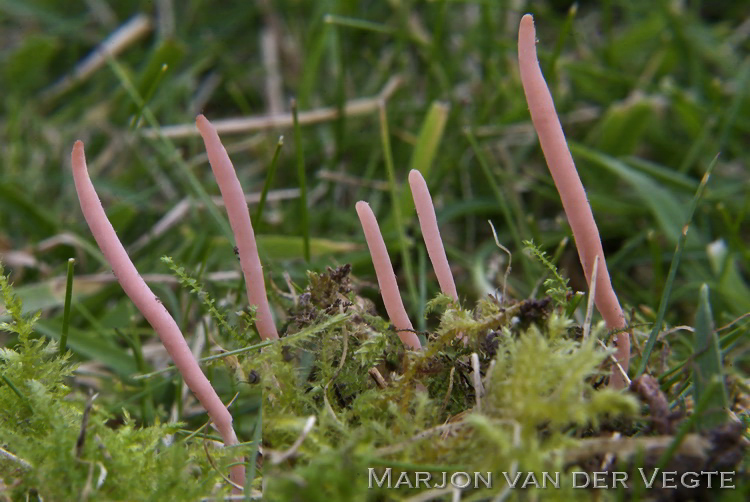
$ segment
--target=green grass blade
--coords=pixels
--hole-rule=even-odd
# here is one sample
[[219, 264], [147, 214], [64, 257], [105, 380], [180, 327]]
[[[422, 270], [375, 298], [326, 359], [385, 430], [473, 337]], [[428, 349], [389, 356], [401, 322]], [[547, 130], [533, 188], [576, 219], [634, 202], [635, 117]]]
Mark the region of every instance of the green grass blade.
[[695, 211], [702, 197], [711, 175], [718, 161], [718, 154], [709, 166], [701, 181], [690, 206], [685, 224], [682, 227], [682, 231], [679, 238], [670, 267], [660, 301], [656, 318], [648, 340], [644, 349], [640, 364], [634, 378], [640, 376], [645, 370], [651, 353], [655, 345], [666, 311], [686, 240], [689, 226], [692, 221]]
[[257, 208], [255, 217], [256, 225], [260, 225], [261, 220], [268, 192], [273, 183], [282, 146], [283, 146], [283, 136], [280, 136], [277, 143], [271, 163], [267, 172], [259, 203]]
[[682, 174], [687, 173], [696, 162], [706, 146], [713, 131], [716, 125], [717, 121], [715, 117], [709, 117], [704, 123], [696, 137], [692, 142], [684, 157], [676, 171], [676, 173]]
[[304, 42], [306, 47], [304, 59], [295, 101], [299, 108], [308, 109], [312, 106], [310, 99], [319, 83], [319, 79], [322, 74], [329, 75], [326, 70], [321, 71], [321, 65], [325, 51], [329, 33], [336, 29], [324, 22], [324, 12], [326, 8], [326, 2], [314, 2], [315, 7], [310, 14], [309, 22], [311, 30]]
[[676, 170], [642, 158], [632, 156], [624, 159], [626, 163], [630, 166], [660, 182], [671, 185], [683, 192], [694, 193], [698, 186], [699, 181]]
[[301, 136], [301, 130], [298, 118], [298, 112], [296, 100], [292, 100], [291, 107], [293, 116], [295, 145], [298, 181], [300, 190], [299, 212], [302, 236], [304, 249], [303, 250], [304, 257], [306, 262], [310, 263], [310, 246], [309, 223], [309, 217], [307, 203], [307, 189], [303, 147]]
[[412, 154], [409, 169], [418, 169], [427, 180], [431, 167], [444, 133], [446, 124], [450, 110], [450, 106], [446, 103], [438, 102], [433, 102], [421, 126], [417, 141]]
[[635, 170], [623, 162], [613, 157], [605, 155], [575, 143], [570, 143], [570, 150], [578, 158], [587, 160], [595, 166], [603, 168], [607, 171], [616, 175], [628, 183], [650, 210], [660, 227], [671, 243], [676, 243], [680, 238], [680, 230], [684, 221], [684, 212], [683, 205], [672, 193], [653, 181], [650, 177]]
[[[118, 345], [109, 338], [103, 338], [99, 332], [79, 330], [70, 326], [70, 336], [68, 342], [69, 349], [87, 359], [93, 360], [103, 364], [111, 369], [121, 377], [129, 377], [137, 372], [137, 367], [133, 358], [125, 349]], [[47, 320], [41, 319], [34, 326], [34, 331], [52, 339], [59, 339], [61, 331], [61, 322], [56, 320]]]
[[710, 395], [719, 386], [719, 382], [714, 381], [709, 383], [709, 387], [707, 388], [700, 401], [696, 402], [692, 415], [682, 422], [672, 441], [662, 454], [658, 461], [657, 466], [660, 469], [664, 469], [676, 452], [687, 434], [694, 426], [700, 417], [708, 407], [710, 400]]
[[[142, 420], [147, 424], [152, 424], [155, 416], [154, 403], [151, 381], [147, 380], [142, 383], [143, 392], [141, 399], [141, 408]], [[145, 373], [148, 369], [143, 355], [143, 351], [141, 341], [137, 333], [126, 334], [116, 330], [125, 341], [130, 345], [137, 368], [139, 373]]]
[[147, 89], [143, 97], [143, 103], [138, 108], [132, 120], [131, 127], [133, 129], [137, 128], [140, 122], [143, 111], [143, 107], [147, 105], [167, 72], [168, 66], [165, 62], [161, 67], [159, 71], [155, 76], [153, 80]]
[[252, 484], [256, 476], [257, 463], [257, 459], [259, 451], [259, 447], [262, 439], [262, 404], [261, 407], [257, 412], [257, 418], [253, 434], [252, 441], [254, 445], [251, 453], [248, 457], [248, 464], [247, 473], [244, 490], [246, 496], [244, 500], [250, 500], [251, 491]]
[[187, 164], [183, 159], [179, 151], [172, 141], [161, 133], [161, 128], [156, 118], [147, 105], [122, 67], [114, 58], [108, 56], [107, 61], [112, 70], [129, 96], [141, 110], [144, 117], [151, 127], [157, 131], [161, 143], [162, 153], [165, 157], [177, 163], [181, 176], [177, 176], [181, 182], [187, 181], [187, 188], [195, 194], [201, 200], [224, 234], [230, 242], [234, 242], [234, 235], [228, 223], [210, 197], [201, 183], [192, 172]]
[[330, 14], [327, 14], [324, 18], [324, 23], [355, 29], [375, 32], [385, 34], [393, 34], [394, 32], [393, 28], [382, 24], [366, 20]]
[[578, 3], [573, 3], [568, 10], [564, 23], [559, 33], [550, 58], [546, 65], [544, 73], [548, 82], [555, 83], [556, 75], [557, 62], [561, 54], [566, 41], [571, 33], [573, 22], [577, 13], [578, 7]]
[[418, 306], [418, 295], [411, 258], [409, 251], [409, 247], [402, 216], [398, 195], [398, 188], [396, 182], [394, 165], [390, 141], [390, 135], [387, 115], [385, 104], [381, 102], [379, 107], [380, 131], [383, 151], [389, 183], [389, 190], [393, 207], [394, 219], [398, 234], [402, 259], [405, 271], [407, 284], [407, 288], [412, 308]]
[[[298, 236], [273, 234], [275, 235], [259, 235], [257, 238], [259, 248], [264, 255], [269, 256], [282, 260], [289, 260], [298, 259], [303, 254], [305, 244], [303, 239]], [[338, 241], [322, 238], [312, 238], [309, 242], [309, 252], [311, 258], [318, 258], [330, 255], [352, 252], [362, 248], [359, 244], [342, 240]]]
[[[439, 102], [433, 102], [423, 122], [410, 161], [409, 170], [418, 169], [429, 184], [429, 174], [439, 146], [442, 140], [450, 108], [447, 104]], [[413, 202], [409, 188], [406, 183], [401, 188], [401, 213], [406, 224], [411, 221], [413, 214]]]
[[726, 112], [719, 136], [718, 148], [721, 152], [727, 147], [728, 139], [740, 113], [742, 105], [748, 90], [748, 81], [750, 81], [750, 57], [746, 57], [739, 69], [739, 76], [736, 82], [737, 90]]
[[[142, 71], [136, 87], [138, 94], [142, 96], [144, 105], [148, 105], [154, 95], [165, 77], [171, 68], [177, 68], [185, 54], [185, 50], [183, 46], [175, 40], [170, 38], [162, 41], [153, 49]], [[132, 124], [134, 128], [138, 127], [140, 121], [142, 116], [143, 107], [133, 103], [131, 110], [134, 116]]]
[[45, 234], [57, 232], [60, 225], [60, 223], [56, 217], [52, 212], [47, 210], [45, 205], [39, 204], [20, 187], [13, 183], [3, 181], [0, 185], [0, 207], [6, 206], [8, 211], [12, 211], [26, 216], [29, 224], [32, 224]]
[[743, 275], [735, 256], [729, 249], [723, 239], [710, 243], [706, 249], [706, 253], [710, 268], [715, 278], [714, 287], [725, 303], [736, 315], [750, 311], [750, 288], [744, 279]]
[[516, 249], [520, 250], [525, 248], [520, 235], [519, 227], [514, 219], [505, 195], [492, 174], [489, 164], [480, 147], [473, 132], [468, 127], [464, 131], [466, 137], [476, 157], [481, 169], [497, 200], [506, 223], [511, 233]]
[[[238, 355], [257, 350], [270, 345], [279, 343], [284, 344], [292, 343], [297, 339], [313, 335], [326, 330], [350, 318], [352, 314], [346, 313], [338, 314], [319, 324], [311, 326], [291, 335], [287, 335], [278, 340], [266, 340], [256, 344], [210, 356], [203, 357], [197, 360], [200, 364], [231, 356]], [[165, 368], [145, 374], [135, 375], [133, 380], [139, 380], [148, 378], [174, 370], [176, 370], [176, 366], [170, 366]]]
[[[728, 406], [728, 399], [722, 372], [721, 352], [719, 346], [717, 334], [714, 329], [714, 325], [709, 296], [709, 288], [705, 283], [700, 289], [700, 298], [694, 326], [694, 349], [695, 357], [693, 369], [693, 385], [694, 399], [696, 403], [708, 400], [707, 408], [698, 418], [698, 426], [705, 429], [723, 424], [728, 418], [726, 411]], [[714, 389], [713, 382], [719, 382], [718, 389]]]
[[20, 391], [12, 381], [3, 373], [0, 377], [5, 383], [19, 399], [28, 409], [33, 411], [32, 407], [27, 398]]
[[69, 258], [67, 266], [66, 286], [65, 295], [61, 336], [59, 343], [59, 352], [60, 356], [64, 355], [66, 350], [70, 320], [70, 312], [72, 296], [73, 277], [73, 273], [75, 262], [75, 258]]
[[[44, 281], [15, 288], [16, 295], [23, 301], [23, 314], [27, 315], [40, 311], [45, 312], [52, 308], [64, 307], [65, 299], [64, 289], [60, 287], [60, 280], [53, 278]], [[82, 280], [79, 278], [76, 285], [77, 294], [79, 298], [85, 296], [95, 295], [105, 288], [106, 284], [100, 283], [90, 280]], [[4, 320], [8, 314], [0, 305], [0, 321]]]

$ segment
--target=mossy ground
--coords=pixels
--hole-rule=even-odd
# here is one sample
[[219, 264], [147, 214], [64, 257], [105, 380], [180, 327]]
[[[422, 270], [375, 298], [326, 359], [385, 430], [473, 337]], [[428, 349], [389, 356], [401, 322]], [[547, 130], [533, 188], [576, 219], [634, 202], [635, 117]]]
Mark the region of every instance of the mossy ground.
[[[565, 315], [569, 302], [527, 300], [502, 302], [495, 297], [482, 298], [473, 309], [462, 308], [440, 295], [428, 305], [438, 321], [435, 329], [426, 333], [427, 348], [420, 352], [406, 351], [394, 332], [353, 292], [344, 267], [319, 275], [310, 273], [310, 286], [298, 299], [299, 315], [295, 316], [289, 334], [313, 322], [336, 322], [335, 328], [284, 338], [255, 358], [249, 367], [261, 377], [264, 398], [263, 473], [267, 500], [440, 500], [455, 496], [449, 487], [440, 491], [441, 473], [481, 472], [494, 486], [464, 491], [461, 500], [487, 500], [504, 494], [512, 499], [570, 500], [591, 497], [592, 493], [573, 488], [572, 472], [629, 472], [628, 488], [601, 495], [606, 500], [635, 495], [638, 466], [650, 473], [658, 466], [663, 471], [743, 471], [745, 426], [735, 420], [676, 439], [677, 430], [688, 426], [689, 411], [665, 409], [674, 396], [661, 391], [658, 381], [647, 375], [636, 380], [631, 391], [623, 393], [607, 387], [612, 351], [604, 348], [608, 334], [601, 326], [584, 339], [582, 328]], [[540, 483], [545, 473], [560, 473], [559, 489], [539, 490], [528, 476], [532, 472]], [[679, 496], [719, 497], [720, 493], [680, 489]], [[436, 475], [430, 483], [415, 486], [415, 471]], [[741, 393], [732, 395], [734, 411], [746, 417]], [[670, 490], [661, 491], [658, 482], [647, 498], [672, 497]], [[521, 476], [516, 488], [509, 489], [505, 476]], [[676, 448], [666, 455], [667, 444]], [[310, 416], [317, 420], [310, 429]]]

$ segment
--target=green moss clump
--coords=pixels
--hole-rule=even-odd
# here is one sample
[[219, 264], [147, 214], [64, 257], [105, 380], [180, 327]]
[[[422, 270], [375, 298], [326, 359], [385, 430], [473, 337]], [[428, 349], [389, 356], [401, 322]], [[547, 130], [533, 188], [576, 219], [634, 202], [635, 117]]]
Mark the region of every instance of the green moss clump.
[[[594, 389], [607, 375], [607, 354], [594, 337], [582, 341], [579, 330], [564, 314], [566, 304], [553, 308], [550, 302], [530, 300], [505, 305], [492, 298], [482, 299], [474, 309], [464, 309], [441, 295], [429, 304], [429, 309], [440, 314], [440, 324], [429, 334], [425, 351], [406, 352], [394, 331], [368, 308], [368, 304], [347, 288], [332, 295], [332, 270], [326, 277], [311, 276], [311, 285], [303, 301], [307, 335], [284, 337], [245, 365], [261, 373], [264, 396], [264, 479], [266, 500], [389, 500], [415, 495], [418, 491], [405, 485], [401, 489], [368, 488], [370, 467], [381, 477], [390, 466], [393, 486], [402, 472], [493, 472], [493, 488], [464, 492], [469, 500], [498, 494], [507, 486], [501, 473], [515, 470], [536, 472], [565, 470], [560, 453], [603, 424], [636, 414], [639, 408], [634, 396], [604, 388]], [[323, 330], [309, 329], [317, 323], [331, 322], [334, 311], [328, 302], [338, 298], [336, 315], [344, 318]], [[477, 400], [471, 355], [475, 353], [479, 363], [480, 396]], [[572, 494], [564, 489], [537, 492], [542, 496], [564, 500]], [[300, 435], [308, 416], [315, 416], [318, 422], [300, 443]], [[280, 457], [279, 452], [288, 452], [294, 444], [293, 454]], [[384, 379], [379, 383], [372, 375], [376, 372]]]
[[[112, 417], [99, 407], [95, 400], [75, 391], [67, 384], [77, 367], [69, 361], [70, 353], [60, 358], [56, 342], [34, 337], [33, 330], [37, 316], [23, 317], [20, 303], [0, 268], [0, 289], [9, 320], [0, 324], [0, 329], [18, 336], [15, 347], [0, 349], [0, 448], [0, 479], [10, 500], [24, 500], [33, 494], [41, 500], [195, 500], [211, 494], [220, 478], [208, 463], [205, 453], [199, 445], [172, 439], [182, 424], [176, 423], [139, 427], [128, 416]], [[212, 448], [212, 455], [221, 469], [227, 463], [226, 452]]]

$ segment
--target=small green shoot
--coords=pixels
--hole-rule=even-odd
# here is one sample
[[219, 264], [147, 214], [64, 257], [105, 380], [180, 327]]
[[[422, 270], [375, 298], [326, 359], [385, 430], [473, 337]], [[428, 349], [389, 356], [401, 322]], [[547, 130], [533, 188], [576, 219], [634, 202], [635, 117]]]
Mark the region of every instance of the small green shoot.
[[646, 369], [650, 355], [654, 347], [665, 316], [676, 274], [687, 238], [688, 229], [712, 173], [718, 161], [719, 156], [717, 155], [710, 164], [700, 183], [690, 206], [685, 224], [683, 226], [668, 273], [667, 278], [659, 305], [657, 315], [647, 342], [644, 348], [640, 363], [635, 375], [636, 378], [642, 374]]
[[295, 150], [297, 166], [297, 172], [300, 191], [299, 212], [300, 222], [304, 248], [303, 253], [305, 261], [310, 263], [310, 247], [309, 218], [307, 202], [307, 188], [303, 147], [301, 135], [301, 130], [298, 118], [298, 112], [297, 101], [293, 99], [291, 102], [291, 107], [293, 118], [294, 128]]
[[256, 226], [261, 224], [263, 211], [267, 197], [268, 192], [273, 183], [281, 150], [283, 145], [283, 135], [279, 137], [279, 138], [267, 173], [255, 216]]
[[522, 249], [523, 247], [519, 226], [513, 218], [513, 214], [507, 202], [507, 198], [498, 184], [491, 170], [489, 163], [481, 149], [471, 128], [464, 128], [464, 133], [485, 176], [486, 180], [493, 192], [497, 200], [506, 223], [511, 233], [515, 245], [517, 249]]
[[[283, 337], [279, 340], [268, 340], [252, 345], [238, 349], [197, 359], [199, 363], [204, 363], [261, 349], [268, 346], [278, 345], [282, 346], [291, 345], [300, 340], [326, 330], [338, 324], [351, 317], [350, 314], [338, 314], [319, 324], [312, 326], [294, 334]], [[170, 366], [163, 369], [145, 374], [136, 375], [132, 378], [135, 380], [144, 379], [175, 370], [176, 366]]]
[[262, 409], [259, 409], [257, 413], [257, 418], [254, 427], [252, 442], [254, 445], [250, 455], [248, 455], [247, 460], [248, 466], [246, 478], [246, 483], [244, 488], [246, 497], [245, 498], [247, 501], [252, 491], [252, 484], [255, 480], [257, 467], [257, 461], [259, 449], [262, 439]]
[[693, 412], [681, 425], [674, 437], [657, 462], [657, 466], [662, 469], [667, 465], [679, 448], [686, 436], [700, 420], [700, 418], [708, 408], [712, 398], [712, 393], [716, 392], [722, 383], [717, 381], [712, 381], [704, 390], [700, 400], [696, 402]]
[[394, 30], [390, 27], [383, 24], [377, 23], [371, 21], [360, 19], [331, 14], [326, 14], [324, 18], [324, 23], [361, 30], [370, 31], [385, 34], [393, 34]]
[[406, 277], [407, 289], [412, 308], [418, 304], [418, 295], [416, 283], [414, 277], [414, 269], [409, 251], [409, 247], [398, 197], [398, 185], [396, 181], [394, 164], [391, 147], [387, 113], [385, 103], [381, 102], [379, 105], [379, 111], [380, 133], [384, 157], [389, 184], [389, 189], [393, 206], [394, 220], [397, 228], [401, 254]]
[[[694, 401], [697, 403], [707, 399], [706, 411], [698, 415], [698, 426], [704, 430], [725, 423], [727, 419], [728, 399], [722, 371], [722, 359], [717, 334], [714, 329], [714, 325], [709, 296], [709, 288], [705, 283], [701, 288], [698, 308], [695, 321], [694, 344], [695, 359], [692, 370]], [[719, 385], [712, 385], [715, 381]]]
[[146, 106], [152, 97], [168, 70], [168, 66], [165, 62], [160, 68], [144, 94], [142, 104], [138, 105], [138, 109], [131, 122], [131, 129], [134, 129], [138, 127], [142, 116], [144, 106]]
[[[412, 154], [409, 167], [409, 171], [417, 169], [429, 183], [429, 174], [434, 163], [435, 157], [442, 140], [450, 109], [448, 104], [440, 102], [433, 102], [430, 107], [420, 129]], [[410, 214], [406, 211], [413, 211], [413, 204], [408, 185], [404, 184], [402, 188], [401, 203], [402, 215]], [[404, 218], [408, 221], [412, 218]]]
[[544, 73], [549, 82], [555, 82], [555, 77], [558, 60], [561, 54], [566, 41], [570, 35], [573, 27], [573, 22], [577, 14], [578, 8], [578, 3], [573, 3], [568, 10], [564, 23], [559, 33], [551, 55], [545, 69]]
[[175, 263], [173, 259], [168, 256], [164, 256], [160, 260], [167, 265], [183, 287], [187, 289], [198, 297], [206, 310], [211, 316], [217, 324], [219, 328], [228, 334], [240, 344], [244, 344], [249, 341], [249, 337], [241, 335], [227, 320], [227, 313], [216, 306], [215, 299], [211, 297], [200, 282], [188, 274], [185, 268]]
[[61, 356], [66, 352], [70, 320], [70, 313], [72, 297], [73, 278], [73, 274], [75, 262], [75, 258], [70, 258], [67, 263], [66, 288], [63, 313], [63, 321], [61, 333], [61, 337], [59, 343], [59, 353]]
[[186, 180], [186, 188], [196, 194], [204, 204], [213, 218], [228, 239], [233, 240], [233, 234], [227, 221], [219, 211], [216, 205], [206, 191], [202, 184], [193, 173], [182, 157], [179, 150], [171, 140], [162, 134], [159, 122], [136, 88], [124, 69], [114, 58], [108, 56], [107, 60], [112, 70], [131, 99], [141, 110], [144, 118], [159, 134], [161, 154], [172, 162], [177, 162], [180, 173], [178, 177], [181, 181]]
[[547, 295], [550, 296], [557, 305], [568, 305], [573, 293], [572, 289], [568, 285], [568, 280], [561, 275], [554, 264], [550, 261], [545, 252], [535, 245], [531, 239], [523, 241], [525, 249], [550, 272], [552, 276], [544, 280], [543, 284]]
[[18, 398], [29, 410], [33, 412], [33, 410], [27, 398], [21, 392], [13, 382], [3, 373], [0, 378], [12, 391]]

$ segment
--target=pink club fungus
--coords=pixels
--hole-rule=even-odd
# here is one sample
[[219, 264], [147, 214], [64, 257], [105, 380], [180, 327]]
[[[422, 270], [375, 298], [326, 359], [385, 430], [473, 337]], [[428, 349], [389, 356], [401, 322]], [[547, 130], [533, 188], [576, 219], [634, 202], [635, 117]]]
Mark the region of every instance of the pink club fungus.
[[[604, 256], [600, 236], [583, 186], [577, 172], [558, 117], [551, 94], [542, 74], [537, 57], [535, 31], [532, 15], [527, 14], [522, 17], [519, 30], [518, 53], [521, 79], [534, 127], [537, 132], [544, 156], [561, 198], [564, 209], [572, 229], [585, 277], [590, 284], [595, 257], [599, 257], [596, 286], [595, 303], [610, 330], [624, 330], [627, 326], [623, 313], [611, 283]], [[620, 332], [616, 337], [616, 359], [626, 373], [628, 369], [630, 354], [630, 341], [628, 332]], [[615, 388], [626, 388], [625, 381], [618, 368], [613, 368], [611, 383]]]
[[423, 237], [428, 254], [436, 275], [442, 292], [458, 303], [458, 297], [456, 287], [440, 234], [433, 202], [425, 180], [421, 173], [417, 170], [412, 170], [409, 175], [409, 182]]
[[[90, 179], [87, 169], [83, 143], [77, 140], [72, 151], [72, 167], [74, 182], [84, 217], [97, 243], [126, 294], [158, 334], [164, 346], [180, 372], [187, 386], [195, 395], [220, 433], [226, 446], [238, 445], [238, 440], [232, 425], [232, 417], [198, 364], [174, 319], [141, 277], [125, 251], [105, 213], [100, 200]], [[230, 470], [230, 479], [237, 486], [244, 486], [245, 470], [241, 457]], [[242, 491], [235, 487], [235, 493]]]
[[355, 205], [372, 259], [383, 301], [390, 320], [395, 327], [402, 342], [408, 347], [414, 349], [421, 349], [420, 340], [414, 332], [412, 324], [406, 312], [400, 293], [393, 268], [378, 223], [372, 210], [367, 202], [360, 201]]
[[257, 315], [256, 326], [262, 339], [279, 339], [266, 295], [265, 284], [254, 233], [245, 196], [232, 163], [213, 125], [201, 113], [196, 120], [196, 124], [204, 141], [210, 164], [224, 200], [231, 228], [234, 233], [242, 270], [245, 280], [249, 304], [257, 306]]

